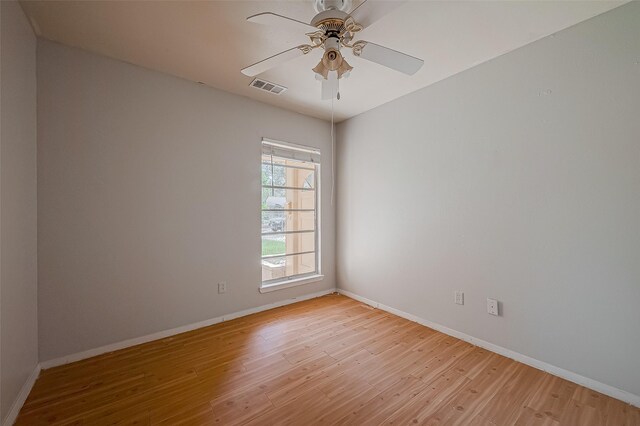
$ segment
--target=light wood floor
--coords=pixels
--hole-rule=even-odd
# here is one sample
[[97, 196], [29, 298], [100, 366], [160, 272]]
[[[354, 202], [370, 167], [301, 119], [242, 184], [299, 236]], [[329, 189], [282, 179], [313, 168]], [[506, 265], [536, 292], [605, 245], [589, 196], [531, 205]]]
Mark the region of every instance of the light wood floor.
[[242, 318], [71, 364], [43, 371], [21, 412], [17, 423], [22, 425], [63, 424], [105, 425], [109, 424], [226, 425], [325, 424], [372, 425], [382, 424], [481, 425], [640, 425], [640, 410], [611, 398], [406, 320], [369, 307], [344, 296], [330, 295]]

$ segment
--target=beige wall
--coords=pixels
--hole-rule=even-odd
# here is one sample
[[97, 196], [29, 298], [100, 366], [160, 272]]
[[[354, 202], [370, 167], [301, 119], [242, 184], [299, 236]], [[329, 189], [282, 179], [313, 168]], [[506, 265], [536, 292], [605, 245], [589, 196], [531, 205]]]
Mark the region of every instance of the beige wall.
[[[337, 278], [340, 287], [384, 304], [640, 396], [640, 176], [640, 2], [633, 2], [347, 121], [338, 127]], [[498, 298], [503, 304], [503, 315], [497, 318], [486, 313], [486, 297]], [[454, 290], [465, 291], [465, 306], [454, 305]]]
[[[39, 305], [40, 357], [43, 361], [273, 302], [334, 287], [334, 210], [330, 203], [331, 177], [330, 124], [177, 78], [46, 41], [38, 41], [38, 123]], [[261, 140], [263, 136], [322, 149], [322, 265], [323, 281], [260, 295], [261, 219]], [[227, 281], [227, 294], [217, 294], [217, 282]]]
[[1, 28], [0, 143], [0, 360], [0, 418], [4, 419], [26, 381], [37, 365], [37, 291], [36, 200], [36, 39], [18, 3], [11, 1], [0, 1]]

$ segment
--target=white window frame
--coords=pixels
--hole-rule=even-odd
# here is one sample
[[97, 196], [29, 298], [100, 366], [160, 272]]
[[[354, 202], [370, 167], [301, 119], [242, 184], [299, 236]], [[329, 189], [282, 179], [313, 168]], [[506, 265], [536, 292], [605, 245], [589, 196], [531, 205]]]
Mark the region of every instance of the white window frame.
[[[320, 281], [325, 277], [321, 273], [321, 182], [321, 177], [320, 150], [316, 148], [279, 141], [266, 138], [262, 138], [260, 162], [262, 167], [262, 157], [265, 153], [265, 149], [271, 148], [273, 157], [296, 159], [295, 160], [308, 162], [314, 165], [315, 219], [315, 261], [316, 269], [314, 272], [276, 279], [266, 281], [262, 281], [262, 269], [261, 274], [260, 292], [265, 293], [273, 291], [302, 285]], [[261, 254], [260, 263], [262, 268], [262, 262], [264, 258], [260, 249]], [[288, 153], [290, 156], [277, 155], [277, 153]], [[265, 187], [261, 183], [261, 198], [262, 196], [262, 191]], [[263, 210], [264, 209], [260, 208], [261, 222]], [[264, 235], [261, 229], [260, 236]]]

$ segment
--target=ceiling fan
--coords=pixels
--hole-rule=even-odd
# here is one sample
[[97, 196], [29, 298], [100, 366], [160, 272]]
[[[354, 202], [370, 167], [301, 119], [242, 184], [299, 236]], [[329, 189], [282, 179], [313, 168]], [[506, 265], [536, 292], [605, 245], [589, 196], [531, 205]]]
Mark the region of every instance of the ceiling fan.
[[284, 27], [305, 31], [305, 35], [309, 37], [310, 43], [297, 46], [260, 61], [241, 70], [243, 74], [253, 77], [292, 59], [309, 53], [316, 48], [324, 49], [324, 53], [319, 63], [313, 70], [322, 84], [322, 99], [339, 98], [338, 83], [341, 78], [348, 76], [352, 68], [341, 53], [341, 48], [350, 48], [355, 56], [368, 60], [409, 75], [415, 74], [423, 64], [423, 60], [374, 43], [362, 40], [355, 40], [355, 36], [359, 32], [401, 5], [404, 1], [382, 1], [364, 0], [354, 9], [347, 13], [351, 8], [351, 0], [314, 0], [314, 6], [317, 13], [308, 24], [298, 20], [270, 12], [265, 12], [250, 16], [247, 20], [254, 23]]

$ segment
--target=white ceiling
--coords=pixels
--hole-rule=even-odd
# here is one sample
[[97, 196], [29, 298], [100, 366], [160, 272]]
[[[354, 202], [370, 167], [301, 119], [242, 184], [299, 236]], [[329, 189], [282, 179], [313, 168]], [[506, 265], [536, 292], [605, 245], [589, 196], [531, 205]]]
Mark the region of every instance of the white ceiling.
[[[288, 87], [288, 91], [279, 96], [248, 87], [252, 79], [240, 73], [240, 69], [266, 57], [309, 41], [304, 35], [286, 28], [273, 28], [247, 22], [245, 17], [264, 11], [270, 11], [308, 22], [315, 16], [311, 1], [288, 1], [23, 1], [22, 5], [37, 31], [42, 37], [208, 85], [312, 116], [328, 119], [331, 114], [331, 101], [320, 101], [320, 85], [311, 69], [319, 60], [321, 53], [317, 50], [265, 73], [259, 77]], [[349, 78], [341, 82], [341, 101], [334, 101], [336, 122], [349, 118], [618, 6], [627, 1], [481, 1], [409, 1], [362, 32], [361, 38], [425, 59], [425, 66], [413, 76], [408, 76], [352, 56], [350, 52], [345, 55], [354, 69]], [[354, 6], [362, 0], [353, 0]]]

